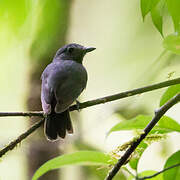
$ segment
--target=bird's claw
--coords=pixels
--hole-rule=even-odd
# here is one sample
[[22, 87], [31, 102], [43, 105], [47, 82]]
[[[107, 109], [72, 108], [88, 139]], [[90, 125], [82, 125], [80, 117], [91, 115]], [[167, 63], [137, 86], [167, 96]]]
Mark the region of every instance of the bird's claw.
[[80, 103], [77, 99], [76, 101], [76, 106], [79, 113], [80, 111]]

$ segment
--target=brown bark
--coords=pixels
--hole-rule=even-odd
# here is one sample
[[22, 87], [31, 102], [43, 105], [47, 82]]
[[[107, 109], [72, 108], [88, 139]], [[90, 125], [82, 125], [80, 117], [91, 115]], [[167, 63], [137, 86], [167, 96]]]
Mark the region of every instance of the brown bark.
[[[70, 1], [58, 0], [53, 0], [53, 3], [50, 5], [51, 1], [45, 1], [42, 8], [41, 14], [39, 15], [41, 27], [37, 31], [35, 39], [32, 44], [30, 51], [31, 61], [31, 71], [29, 75], [30, 78], [29, 83], [29, 93], [27, 101], [28, 110], [34, 111], [33, 110], [37, 111], [42, 110], [40, 98], [40, 92], [41, 82], [40, 77], [42, 72], [48, 63], [49, 64], [51, 62], [56, 50], [65, 44], [65, 39], [67, 31], [69, 16], [70, 5]], [[35, 171], [45, 162], [50, 159], [59, 155], [60, 153], [58, 148], [59, 142], [50, 142], [45, 139], [43, 127], [38, 129], [38, 130], [32, 137], [30, 140], [27, 158], [28, 158], [28, 176], [30, 180]], [[58, 180], [59, 178], [57, 169], [56, 171], [51, 171], [40, 178], [40, 180]], [[38, 117], [33, 117], [35, 121], [31, 121], [31, 123], [37, 122]]]

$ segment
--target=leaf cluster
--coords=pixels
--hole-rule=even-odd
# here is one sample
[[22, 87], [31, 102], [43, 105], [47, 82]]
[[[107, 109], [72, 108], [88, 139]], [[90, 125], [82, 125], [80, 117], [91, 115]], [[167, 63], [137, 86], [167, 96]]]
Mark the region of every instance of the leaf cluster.
[[151, 15], [152, 21], [157, 30], [159, 31], [162, 36], [163, 36], [163, 21], [167, 14], [171, 17], [173, 24], [174, 28], [174, 32], [164, 38], [163, 43], [164, 48], [174, 53], [179, 55], [180, 53], [180, 11], [179, 13], [180, 5], [180, 1], [178, 0], [140, 0], [142, 17], [144, 21], [147, 14], [150, 14]]

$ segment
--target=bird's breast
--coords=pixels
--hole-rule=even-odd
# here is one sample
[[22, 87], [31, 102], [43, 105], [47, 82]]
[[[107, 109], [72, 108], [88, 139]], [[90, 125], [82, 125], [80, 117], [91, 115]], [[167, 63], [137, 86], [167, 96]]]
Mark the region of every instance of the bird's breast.
[[56, 73], [55, 73], [53, 82], [55, 82], [54, 85], [55, 94], [58, 102], [63, 106], [68, 106], [74, 102], [81, 93], [86, 86], [87, 80], [87, 74], [86, 70], [83, 66], [82, 64], [76, 63], [77, 62], [66, 60], [68, 61], [62, 62], [64, 63], [58, 66], [60, 66]]

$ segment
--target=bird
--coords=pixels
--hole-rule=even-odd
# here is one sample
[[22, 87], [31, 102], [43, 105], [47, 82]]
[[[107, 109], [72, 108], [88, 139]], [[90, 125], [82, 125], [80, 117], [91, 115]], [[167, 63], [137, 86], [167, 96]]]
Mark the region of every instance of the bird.
[[41, 99], [42, 107], [45, 117], [44, 132], [48, 140], [53, 141], [57, 140], [60, 138], [64, 139], [67, 131], [69, 134], [73, 134], [73, 129], [69, 112], [69, 108], [72, 103], [76, 101], [79, 96], [86, 87], [88, 78], [87, 72], [85, 68], [82, 63], [83, 63], [83, 59], [86, 54], [96, 49], [97, 48], [91, 47], [86, 47], [76, 43], [72, 43], [64, 46], [57, 51], [52, 61], [44, 70], [41, 76], [42, 83], [41, 84]]

